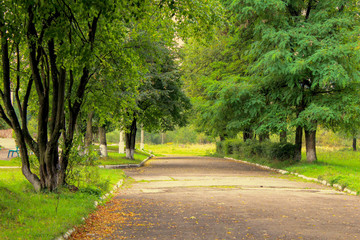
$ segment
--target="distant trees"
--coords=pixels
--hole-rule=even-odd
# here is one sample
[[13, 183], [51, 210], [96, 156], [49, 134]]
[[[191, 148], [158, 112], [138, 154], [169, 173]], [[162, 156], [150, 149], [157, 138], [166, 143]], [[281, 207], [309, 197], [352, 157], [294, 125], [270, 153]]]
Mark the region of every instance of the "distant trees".
[[[186, 47], [184, 69], [196, 90], [190, 91], [198, 94], [194, 100], [200, 110], [198, 121], [202, 128], [222, 136], [244, 131], [244, 140], [257, 134], [261, 139], [270, 132], [284, 135], [289, 129], [295, 129], [295, 142], [298, 146], [296, 158], [301, 158], [302, 133], [305, 132], [307, 161], [312, 162], [317, 160], [315, 140], [317, 125], [321, 124], [334, 129], [348, 125], [355, 116], [360, 116], [356, 99], [359, 99], [358, 89], [359, 77], [359, 47], [358, 43], [359, 25], [358, 7], [356, 1], [250, 1], [234, 1], [230, 0], [223, 3], [229, 14], [227, 25], [221, 26], [210, 44], [205, 46], [197, 56], [200, 62], [204, 59], [204, 64], [191, 65], [191, 54], [196, 54], [197, 49], [190, 45]], [[217, 124], [203, 125], [209, 122], [211, 115]], [[211, 114], [205, 111], [207, 105]], [[213, 52], [214, 46], [220, 51]], [[208, 59], [209, 53], [214, 55]], [[225, 42], [221, 46], [218, 42]]]
[[155, 42], [150, 49], [144, 49], [144, 54], [145, 58], [148, 63], [148, 70], [141, 81], [139, 81], [138, 90], [138, 94], [136, 97], [136, 107], [130, 112], [128, 112], [126, 118], [130, 120], [126, 126], [125, 141], [126, 139], [126, 157], [132, 159], [134, 157], [136, 133], [137, 133], [137, 124], [141, 123], [146, 131], [165, 131], [174, 129], [177, 126], [184, 126], [186, 122], [186, 113], [190, 106], [190, 101], [185, 95], [182, 89], [182, 83], [179, 78], [181, 74], [176, 63], [176, 52], [165, 46], [159, 42]]

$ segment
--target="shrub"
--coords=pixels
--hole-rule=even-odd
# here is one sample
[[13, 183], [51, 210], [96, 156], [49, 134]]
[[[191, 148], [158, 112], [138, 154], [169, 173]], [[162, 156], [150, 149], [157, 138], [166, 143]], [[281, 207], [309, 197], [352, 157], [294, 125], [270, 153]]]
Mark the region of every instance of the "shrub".
[[249, 140], [245, 142], [237, 139], [230, 140], [226, 140], [221, 142], [217, 142], [216, 147], [217, 145], [217, 153], [221, 154], [230, 155], [234, 155], [240, 157], [252, 157], [254, 156], [268, 158], [281, 161], [294, 159], [295, 153], [295, 145], [288, 143], [273, 143], [269, 141], [261, 142], [254, 140]]
[[272, 143], [271, 146], [269, 153], [269, 157], [273, 159], [276, 159], [282, 161], [292, 159], [294, 159], [295, 155], [296, 146], [294, 144], [286, 143]]
[[219, 141], [221, 142], [216, 142], [216, 152], [219, 154], [224, 154], [223, 147], [223, 141]]
[[223, 146], [223, 151], [225, 155], [229, 155], [233, 154], [233, 150], [232, 141], [230, 140], [226, 140], [228, 141], [224, 141]]

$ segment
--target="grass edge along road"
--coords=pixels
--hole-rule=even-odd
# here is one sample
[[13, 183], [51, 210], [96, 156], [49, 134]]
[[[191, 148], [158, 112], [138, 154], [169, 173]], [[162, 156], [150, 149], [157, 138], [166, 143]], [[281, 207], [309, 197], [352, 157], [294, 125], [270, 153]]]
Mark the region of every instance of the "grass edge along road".
[[[0, 239], [53, 239], [61, 235], [69, 229], [82, 223], [82, 219], [95, 210], [94, 201], [98, 201], [101, 196], [111, 190], [116, 183], [126, 177], [121, 169], [101, 169], [96, 166], [90, 167], [75, 167], [74, 174], [73, 184], [80, 189], [76, 192], [71, 192], [67, 189], [62, 189], [57, 193], [35, 193], [31, 185], [22, 174], [20, 168], [0, 168]], [[122, 154], [113, 153], [109, 152], [109, 157], [104, 160], [100, 159], [95, 163], [104, 164], [116, 164], [139, 163], [148, 157], [148, 154], [139, 152], [135, 154], [135, 160], [126, 160]], [[15, 158], [8, 161], [0, 161], [2, 166], [20, 166], [20, 158]]]
[[[86, 216], [95, 209], [94, 202], [99, 199], [99, 196], [105, 193], [115, 184], [121, 179], [125, 177], [123, 171], [116, 169], [101, 169], [95, 168], [99, 175], [93, 179], [102, 179], [99, 181], [93, 182], [89, 180], [83, 180], [78, 192], [72, 193], [65, 189], [58, 193], [44, 193], [38, 194], [33, 191], [32, 187], [25, 179], [21, 173], [21, 169], [0, 169], [0, 239], [52, 239], [62, 234], [67, 230], [74, 226], [82, 223], [82, 218]], [[305, 160], [305, 152], [301, 162], [294, 164], [287, 162], [275, 162], [268, 159], [240, 158], [250, 162], [255, 162], [272, 167], [299, 173], [306, 176], [323, 179], [333, 183], [337, 183], [347, 187], [354, 191], [360, 192], [360, 153], [347, 150], [334, 150], [318, 147], [318, 162], [313, 164], [308, 164]], [[184, 145], [167, 144], [155, 146], [146, 145], [145, 148], [161, 154], [181, 155], [214, 156], [215, 145]], [[115, 158], [115, 164], [123, 164], [119, 155], [110, 153], [110, 157]], [[16, 159], [5, 162], [10, 162], [10, 166], [16, 166]], [[94, 174], [90, 171], [80, 173], [83, 175], [89, 175]], [[139, 161], [147, 156], [143, 155], [137, 157]], [[116, 152], [116, 147], [112, 150]]]
[[[360, 189], [360, 152], [355, 152], [349, 149], [338, 149], [323, 147], [317, 147], [317, 153], [318, 161], [314, 163], [308, 163], [306, 160], [306, 155], [304, 151], [302, 154], [302, 160], [296, 163], [288, 161], [276, 161], [266, 158], [231, 155], [227, 156], [246, 161], [259, 164], [300, 174], [304, 176], [326, 181], [332, 185], [337, 184], [343, 188], [347, 188], [358, 193], [359, 195]], [[222, 157], [224, 156], [215, 154], [214, 156]]]

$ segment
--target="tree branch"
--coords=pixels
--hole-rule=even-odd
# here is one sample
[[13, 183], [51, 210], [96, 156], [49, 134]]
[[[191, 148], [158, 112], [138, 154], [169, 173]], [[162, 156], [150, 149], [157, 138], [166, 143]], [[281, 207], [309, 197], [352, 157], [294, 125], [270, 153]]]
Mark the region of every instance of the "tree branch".
[[307, 9], [305, 19], [307, 20], [309, 17], [312, 6], [311, 3], [312, 5], [312, 0], [309, 0]]
[[16, 44], [17, 63], [17, 75], [16, 80], [17, 80], [15, 92], [15, 96], [19, 111], [20, 111], [21, 117], [23, 120], [23, 114], [21, 110], [22, 108], [20, 99], [19, 95], [20, 85], [20, 56], [19, 43]]

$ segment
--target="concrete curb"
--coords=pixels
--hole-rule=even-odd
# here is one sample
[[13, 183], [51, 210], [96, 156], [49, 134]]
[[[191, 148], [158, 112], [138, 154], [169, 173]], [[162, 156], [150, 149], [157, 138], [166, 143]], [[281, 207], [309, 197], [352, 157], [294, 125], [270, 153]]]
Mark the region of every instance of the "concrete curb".
[[113, 165], [99, 165], [99, 168], [112, 169], [119, 169], [132, 168], [136, 168], [141, 167], [149, 160], [154, 157], [154, 155], [150, 155], [150, 156], [141, 162], [142, 163], [136, 164], [129, 164]]
[[[103, 202], [111, 196], [117, 189], [123, 185], [123, 179], [121, 179], [118, 183], [114, 185], [113, 189], [109, 192], [100, 197], [99, 201], [95, 201], [94, 204], [95, 207], [99, 205], [99, 204]], [[57, 240], [67, 240], [76, 229], [75, 230], [75, 227], [69, 230], [61, 236], [54, 239]], [[85, 219], [86, 218], [82, 218], [83, 222]]]
[[322, 180], [305, 176], [294, 172], [290, 172], [285, 170], [272, 168], [270, 167], [255, 163], [245, 161], [232, 158], [228, 157], [224, 157], [224, 159], [226, 159], [240, 162], [246, 164], [259, 167], [263, 169], [264, 169], [280, 173], [284, 175], [289, 174], [296, 176], [309, 181], [313, 181], [319, 183], [323, 185], [329, 186], [335, 188], [335, 189], [340, 191], [345, 192], [351, 195], [357, 195], [357, 192], [351, 190], [345, 187], [345, 188], [338, 184], [334, 184], [332, 185], [328, 182], [326, 180]]

